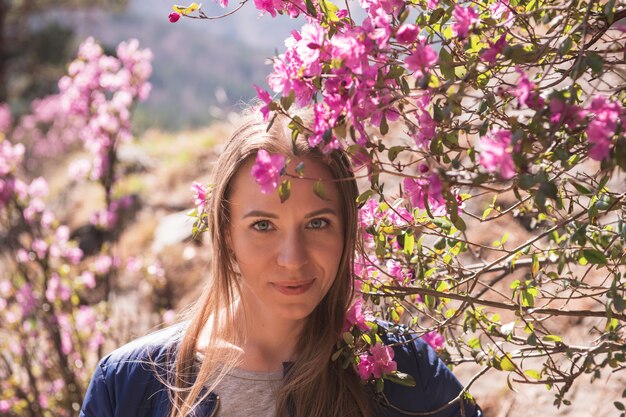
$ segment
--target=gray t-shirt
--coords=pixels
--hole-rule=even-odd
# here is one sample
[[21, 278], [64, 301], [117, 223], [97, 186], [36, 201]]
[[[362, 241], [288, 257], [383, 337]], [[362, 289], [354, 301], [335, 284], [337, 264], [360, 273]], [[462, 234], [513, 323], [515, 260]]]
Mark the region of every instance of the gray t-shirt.
[[[248, 417], [252, 416], [265, 417], [275, 417], [276, 394], [282, 383], [283, 371], [269, 372], [261, 372], [247, 371], [234, 368], [223, 378], [214, 390], [219, 397], [219, 403], [216, 416], [223, 417]], [[198, 354], [198, 359], [202, 360], [202, 355]]]

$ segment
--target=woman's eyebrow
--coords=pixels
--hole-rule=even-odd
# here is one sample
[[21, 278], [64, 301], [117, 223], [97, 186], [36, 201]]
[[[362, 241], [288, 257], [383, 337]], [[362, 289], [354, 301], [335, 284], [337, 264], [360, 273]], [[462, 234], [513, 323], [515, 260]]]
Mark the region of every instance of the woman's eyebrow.
[[254, 217], [264, 217], [277, 219], [279, 215], [269, 212], [268, 212], [257, 210], [253, 210], [246, 213], [243, 217], [243, 218]]
[[[257, 217], [262, 217], [276, 219], [280, 217], [277, 214], [269, 212], [258, 210], [253, 210], [246, 213], [242, 218]], [[318, 216], [324, 214], [328, 214], [338, 216], [337, 212], [331, 208], [322, 208], [324, 209], [317, 210], [309, 213], [305, 215], [306, 219]]]
[[330, 208], [322, 208], [324, 209], [317, 210], [307, 214], [304, 218], [309, 218], [321, 215], [322, 214], [328, 214], [336, 216], [338, 216], [338, 215], [336, 211]]

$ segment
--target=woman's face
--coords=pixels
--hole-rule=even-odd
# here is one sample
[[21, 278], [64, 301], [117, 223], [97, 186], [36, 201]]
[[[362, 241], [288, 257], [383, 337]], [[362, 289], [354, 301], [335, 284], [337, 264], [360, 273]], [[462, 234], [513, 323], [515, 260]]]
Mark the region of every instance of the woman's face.
[[[343, 220], [341, 216], [340, 196], [336, 184], [332, 182], [323, 182], [328, 201], [324, 200], [314, 193], [314, 181], [291, 177], [291, 195], [285, 202], [281, 203], [277, 192], [264, 195], [250, 173], [255, 158], [249, 158], [242, 166], [232, 180], [230, 200], [230, 244], [242, 278], [242, 300], [251, 315], [274, 319], [301, 320], [310, 315], [329, 290], [335, 279], [343, 250]], [[295, 175], [294, 169], [301, 160], [305, 163], [305, 177], [326, 180], [333, 179], [326, 166], [313, 160], [294, 158], [287, 167], [287, 172]]]

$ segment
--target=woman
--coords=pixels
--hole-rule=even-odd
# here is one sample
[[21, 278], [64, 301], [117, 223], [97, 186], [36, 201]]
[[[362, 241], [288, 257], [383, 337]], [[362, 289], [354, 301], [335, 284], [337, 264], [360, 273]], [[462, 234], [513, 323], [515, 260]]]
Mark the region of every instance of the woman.
[[[336, 361], [331, 360], [353, 292], [351, 274], [357, 229], [356, 184], [346, 155], [336, 150], [326, 157], [301, 137], [293, 143], [287, 117], [278, 117], [270, 127], [259, 119], [250, 118], [235, 131], [214, 168], [214, 184], [207, 204], [208, 226], [213, 249], [212, 271], [201, 298], [185, 323], [138, 340], [112, 353], [101, 361], [92, 379], [81, 412], [84, 417], [131, 416], [185, 417], [190, 416], [368, 417], [414, 415], [453, 416], [481, 416], [481, 410], [459, 395], [461, 385], [426, 344], [405, 332], [395, 332], [384, 336], [385, 342], [393, 346], [398, 369], [416, 378], [416, 387], [408, 387], [386, 382], [382, 398], [375, 396], [370, 386], [363, 384], [352, 366], [345, 369]], [[284, 176], [291, 180], [290, 196], [282, 204], [276, 192], [264, 193], [257, 181], [275, 181], [277, 155], [287, 156]], [[325, 191], [324, 199], [314, 190], [314, 181], [321, 180]]]

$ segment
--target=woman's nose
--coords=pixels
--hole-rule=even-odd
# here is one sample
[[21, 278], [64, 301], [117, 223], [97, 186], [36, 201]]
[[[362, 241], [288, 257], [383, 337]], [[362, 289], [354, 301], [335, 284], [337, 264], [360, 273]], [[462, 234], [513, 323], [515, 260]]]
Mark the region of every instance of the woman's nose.
[[277, 262], [280, 267], [291, 269], [298, 269], [305, 265], [308, 261], [306, 245], [304, 238], [300, 233], [295, 232], [287, 234], [281, 243], [277, 257]]

